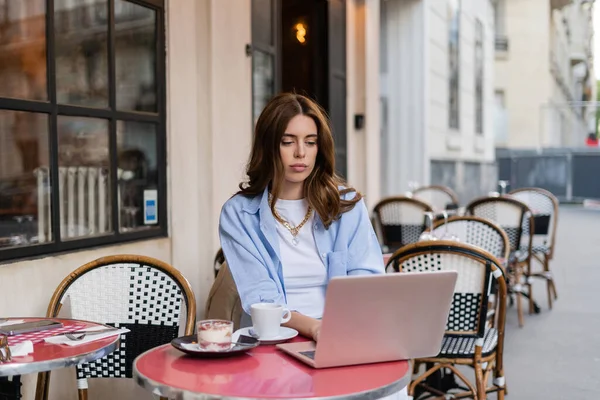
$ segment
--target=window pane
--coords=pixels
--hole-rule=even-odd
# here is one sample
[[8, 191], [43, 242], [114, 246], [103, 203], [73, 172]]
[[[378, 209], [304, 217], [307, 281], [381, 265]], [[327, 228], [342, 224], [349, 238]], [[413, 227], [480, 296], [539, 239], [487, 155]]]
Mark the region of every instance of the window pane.
[[273, 45], [272, 33], [273, 27], [272, 9], [273, 7], [272, 0], [252, 0], [252, 39], [253, 43], [258, 43], [264, 45]]
[[460, 0], [450, 0], [448, 4], [448, 9], [449, 39], [448, 46], [449, 52], [448, 56], [449, 64], [449, 127], [453, 129], [459, 129], [460, 125], [460, 9]]
[[484, 51], [483, 47], [484, 39], [484, 34], [483, 25], [481, 21], [477, 19], [475, 27], [475, 119], [476, 133], [483, 134], [484, 113], [483, 115], [484, 108], [483, 104], [484, 76]]
[[0, 97], [7, 97], [38, 100], [47, 100], [45, 17], [45, 0], [32, 0], [22, 1], [0, 0]]
[[254, 122], [256, 122], [263, 109], [274, 94], [274, 69], [273, 56], [267, 53], [261, 51], [255, 50], [252, 57], [253, 67], [253, 100]]
[[51, 241], [50, 191], [48, 128], [47, 115], [35, 113], [0, 110], [0, 248], [20, 246]]
[[108, 24], [107, 14], [108, 10], [107, 0], [89, 0], [85, 1], [61, 0], [55, 0], [56, 68], [57, 99], [59, 103], [96, 107], [108, 107], [108, 64], [107, 60]]
[[99, 119], [59, 116], [58, 121], [60, 220], [62, 239], [86, 237], [105, 234], [111, 232], [111, 208], [110, 193], [108, 121]]
[[117, 127], [118, 164], [119, 168], [117, 174], [119, 181], [119, 214], [120, 228], [121, 232], [154, 227], [158, 222], [157, 203], [158, 177], [157, 144], [156, 124], [118, 121]]
[[116, 0], [115, 5], [116, 77], [117, 109], [153, 112], [157, 112], [156, 77], [156, 13], [151, 9], [121, 0]]

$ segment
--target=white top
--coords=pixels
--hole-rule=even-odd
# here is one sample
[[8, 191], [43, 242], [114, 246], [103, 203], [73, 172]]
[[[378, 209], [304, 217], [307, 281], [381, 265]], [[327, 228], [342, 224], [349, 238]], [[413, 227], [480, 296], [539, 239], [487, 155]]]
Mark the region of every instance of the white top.
[[[276, 223], [279, 240], [280, 253], [283, 269], [283, 279], [286, 291], [287, 305], [289, 309], [313, 318], [322, 318], [324, 309], [325, 293], [327, 281], [327, 271], [317, 249], [313, 232], [314, 218], [314, 210], [309, 219], [301, 229], [295, 239], [291, 232], [280, 223]], [[274, 207], [280, 216], [294, 227], [302, 222], [308, 209], [308, 204], [305, 199], [297, 200], [286, 200], [278, 199]]]

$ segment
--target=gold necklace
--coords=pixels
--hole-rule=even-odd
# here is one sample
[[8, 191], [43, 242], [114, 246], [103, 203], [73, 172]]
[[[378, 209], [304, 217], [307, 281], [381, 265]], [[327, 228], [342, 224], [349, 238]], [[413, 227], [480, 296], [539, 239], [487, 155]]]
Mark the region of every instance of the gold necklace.
[[[303, 220], [297, 226], [293, 226], [287, 221], [281, 217], [277, 210], [273, 207], [274, 216], [276, 220], [280, 223], [291, 233], [293, 237], [292, 242], [294, 245], [298, 245], [299, 241], [298, 242], [297, 236], [300, 230], [308, 221], [313, 211], [311, 206], [309, 204], [307, 212]], [[271, 205], [273, 200], [271, 195], [269, 195], [270, 199], [269, 198]]]

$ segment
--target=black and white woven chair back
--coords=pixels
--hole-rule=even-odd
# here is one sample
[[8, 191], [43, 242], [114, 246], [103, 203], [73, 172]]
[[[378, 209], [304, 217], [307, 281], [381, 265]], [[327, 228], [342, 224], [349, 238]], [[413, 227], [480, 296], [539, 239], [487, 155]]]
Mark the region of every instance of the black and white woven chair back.
[[450, 206], [456, 206], [456, 199], [449, 191], [449, 189], [445, 190], [443, 188], [436, 186], [428, 186], [426, 187], [422, 187], [415, 190], [412, 193], [413, 198], [418, 199], [425, 202], [431, 205], [435, 211], [442, 211], [446, 209]]
[[78, 389], [87, 389], [87, 378], [132, 377], [132, 363], [139, 354], [154, 347], [167, 343], [180, 335], [180, 329], [185, 323], [187, 305], [180, 285], [174, 278], [156, 267], [137, 263], [116, 263], [102, 266], [89, 270], [72, 282], [60, 300], [61, 304], [68, 299], [73, 318], [98, 322], [121, 328], [130, 329], [129, 333], [121, 335], [119, 348], [109, 355], [96, 361], [77, 366]]
[[528, 207], [523, 203], [515, 199], [511, 199], [503, 197], [491, 197], [488, 198], [476, 200], [467, 206], [467, 213], [472, 215], [491, 220], [501, 227], [507, 235], [509, 240], [511, 257], [517, 253], [524, 254], [528, 253], [529, 237], [528, 231], [524, 232], [523, 226], [528, 212]]
[[374, 209], [376, 228], [380, 236], [380, 240], [386, 251], [393, 251], [405, 245], [417, 242], [420, 236], [426, 228], [425, 223], [425, 212], [432, 211], [432, 207], [421, 201], [407, 197], [395, 197], [384, 199], [377, 204]]
[[[557, 217], [555, 203], [556, 201], [552, 194], [544, 190], [532, 188], [533, 189], [520, 189], [511, 193], [510, 196], [522, 202], [527, 205], [533, 214], [535, 230], [532, 241], [534, 252], [542, 252], [547, 254], [552, 251], [554, 229]], [[525, 233], [529, 234], [529, 227], [526, 218], [523, 228]]]
[[465, 255], [458, 253], [432, 251], [424, 254], [418, 254], [403, 261], [400, 266], [401, 273], [453, 270], [459, 272], [453, 299], [446, 327], [447, 334], [458, 335], [464, 335], [482, 337], [485, 329], [485, 317], [487, 313], [487, 301], [490, 278], [489, 273], [481, 262], [472, 259]]
[[446, 231], [456, 236], [460, 241], [480, 248], [488, 252], [498, 259], [502, 259], [506, 258], [509, 244], [501, 232], [502, 227], [496, 226], [491, 222], [482, 221], [477, 219], [469, 219], [473, 217], [454, 217], [449, 220], [447, 224], [441, 224], [434, 229], [434, 234], [438, 237], [442, 237]]

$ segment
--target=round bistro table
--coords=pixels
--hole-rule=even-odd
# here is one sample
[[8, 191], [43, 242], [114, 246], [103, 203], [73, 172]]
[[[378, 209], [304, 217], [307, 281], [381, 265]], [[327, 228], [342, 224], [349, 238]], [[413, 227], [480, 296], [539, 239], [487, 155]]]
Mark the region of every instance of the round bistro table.
[[[136, 383], [157, 395], [180, 400], [237, 399], [373, 399], [383, 397], [399, 391], [408, 385], [410, 378], [408, 361], [400, 361], [321, 369], [315, 369], [283, 353], [274, 346], [259, 346], [240, 356], [217, 359], [196, 358], [184, 354], [168, 344], [147, 351], [136, 358], [133, 367], [133, 373]], [[306, 339], [294, 339], [300, 341]]]
[[[74, 366], [101, 358], [113, 352], [118, 346], [120, 335], [110, 337], [75, 346], [48, 343], [43, 341], [34, 344], [34, 349], [33, 353], [23, 356], [14, 356], [11, 362], [0, 363], [0, 377], [21, 375], [25, 374], [49, 371], [56, 369]], [[49, 319], [61, 322], [65, 328], [72, 326], [83, 330], [104, 325], [91, 322], [70, 319], [52, 318], [13, 318], [16, 319], [23, 319], [26, 321], [32, 321]]]

